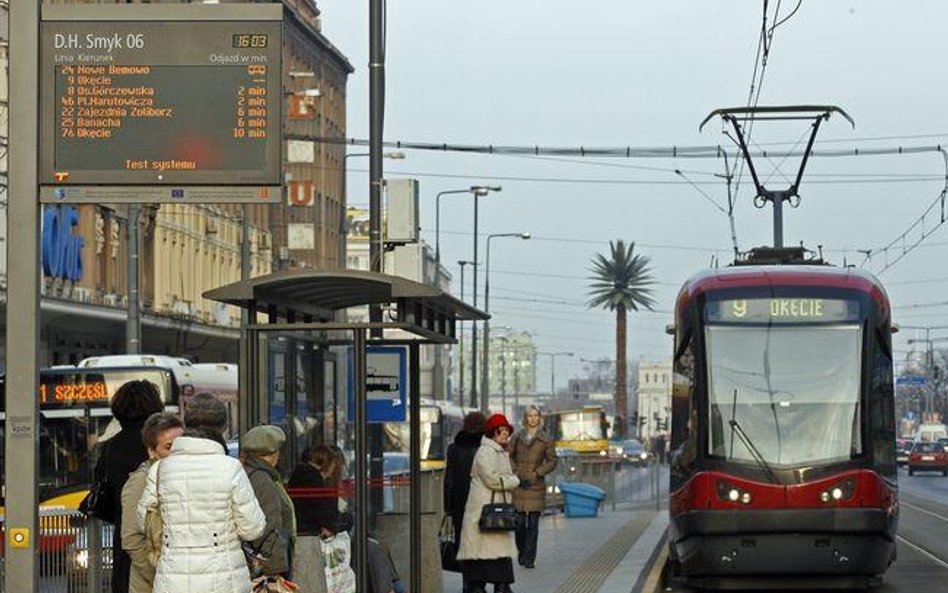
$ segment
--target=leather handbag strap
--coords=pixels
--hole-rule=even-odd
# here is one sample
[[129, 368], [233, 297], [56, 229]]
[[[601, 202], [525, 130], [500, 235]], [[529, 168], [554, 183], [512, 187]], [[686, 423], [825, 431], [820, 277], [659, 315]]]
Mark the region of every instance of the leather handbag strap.
[[[503, 478], [499, 478], [501, 485], [501, 490], [502, 500], [504, 504], [508, 504], [506, 497], [506, 491], [504, 485]], [[491, 491], [491, 504], [495, 504], [495, 499], [496, 491]]]

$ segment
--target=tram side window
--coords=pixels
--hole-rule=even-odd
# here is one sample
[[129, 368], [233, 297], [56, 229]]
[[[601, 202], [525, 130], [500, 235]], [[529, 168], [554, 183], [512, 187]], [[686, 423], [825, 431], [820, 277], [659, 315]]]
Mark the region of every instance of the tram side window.
[[873, 450], [873, 456], [877, 466], [885, 473], [896, 474], [896, 465], [895, 452], [892, 444], [895, 440], [895, 423], [892, 366], [892, 360], [887, 351], [883, 336], [877, 336], [873, 361], [869, 394], [869, 406], [870, 434]]
[[676, 360], [672, 380], [672, 421], [671, 448], [673, 457], [678, 465], [688, 465], [697, 457], [697, 411], [694, 399], [694, 393], [696, 376], [694, 351], [689, 338], [688, 344]]

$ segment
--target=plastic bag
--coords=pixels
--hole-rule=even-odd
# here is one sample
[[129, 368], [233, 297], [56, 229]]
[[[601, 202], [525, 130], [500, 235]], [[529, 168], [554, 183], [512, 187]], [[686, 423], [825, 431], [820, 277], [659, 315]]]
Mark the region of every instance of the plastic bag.
[[271, 577], [261, 576], [253, 580], [253, 584], [252, 593], [296, 593], [300, 587], [291, 581], [285, 579], [281, 576]]
[[351, 565], [351, 541], [348, 533], [341, 532], [330, 538], [321, 540], [322, 555], [325, 563], [324, 567], [327, 587], [327, 593], [356, 593], [356, 577]]

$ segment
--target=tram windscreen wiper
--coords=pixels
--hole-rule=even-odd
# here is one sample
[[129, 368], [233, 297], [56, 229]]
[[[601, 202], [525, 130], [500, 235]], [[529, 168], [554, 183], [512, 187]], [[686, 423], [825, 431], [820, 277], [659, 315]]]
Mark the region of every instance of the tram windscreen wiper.
[[754, 459], [770, 480], [775, 484], [782, 485], [775, 473], [745, 432], [736, 419], [733, 418], [728, 421], [732, 431], [732, 437], [735, 433], [741, 441], [752, 455]]

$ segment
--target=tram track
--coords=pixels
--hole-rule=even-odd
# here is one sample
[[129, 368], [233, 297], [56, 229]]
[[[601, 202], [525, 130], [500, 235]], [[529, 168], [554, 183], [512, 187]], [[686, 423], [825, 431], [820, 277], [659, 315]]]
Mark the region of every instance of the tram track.
[[[900, 496], [900, 517], [897, 541], [909, 559], [913, 555], [944, 575], [944, 571], [948, 570], [948, 544], [942, 535], [948, 531], [948, 507], [936, 500], [928, 499], [913, 495]], [[908, 560], [908, 566], [901, 566], [902, 554], [891, 572], [898, 574], [906, 570], [910, 573], [918, 569], [918, 565], [913, 565], [913, 560]]]
[[948, 569], [948, 561], [945, 560], [926, 548], [909, 540], [901, 535], [897, 535], [896, 538], [899, 542], [903, 543], [933, 562], [942, 568]]

